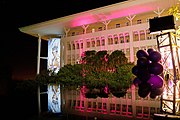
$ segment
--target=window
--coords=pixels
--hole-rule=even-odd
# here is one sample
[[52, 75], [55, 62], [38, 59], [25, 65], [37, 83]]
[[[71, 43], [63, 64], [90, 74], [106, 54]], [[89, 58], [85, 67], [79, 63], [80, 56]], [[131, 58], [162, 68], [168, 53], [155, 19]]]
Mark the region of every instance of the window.
[[71, 107], [72, 103], [71, 104], [71, 100], [68, 100], [68, 107], [72, 108]]
[[148, 40], [152, 39], [152, 35], [150, 34], [150, 30], [148, 28], [146, 31], [146, 39]]
[[76, 44], [76, 49], [77, 49], [81, 48], [79, 47], [79, 43]]
[[77, 107], [80, 107], [80, 100], [78, 100], [77, 103]]
[[125, 36], [126, 42], [128, 43], [130, 39], [129, 34], [130, 33], [126, 33]]
[[126, 22], [125, 25], [128, 26], [129, 26], [129, 22]]
[[143, 113], [145, 114], [149, 114], [149, 108], [147, 107], [143, 107]]
[[87, 48], [90, 48], [90, 41], [87, 41]]
[[132, 114], [132, 105], [128, 105], [128, 115], [131, 116]]
[[97, 108], [96, 102], [93, 102], [93, 111], [96, 111], [96, 106]]
[[139, 35], [137, 31], [134, 31], [133, 34], [133, 41], [139, 41]]
[[72, 44], [68, 43], [68, 50], [71, 50], [71, 45]]
[[117, 44], [119, 43], [118, 39], [118, 35], [116, 33], [114, 36], [114, 43]]
[[128, 113], [126, 112], [127, 110], [127, 105], [122, 105], [122, 114], [125, 115]]
[[142, 23], [141, 19], [138, 19], [137, 22], [137, 24], [141, 24]]
[[95, 41], [93, 39], [92, 43], [92, 47], [95, 47]]
[[110, 104], [110, 112], [113, 113], [115, 112], [115, 104]]
[[72, 36], [76, 35], [75, 34], [75, 32], [72, 32]]
[[142, 106], [136, 106], [136, 116], [139, 118], [143, 117], [142, 116]]
[[100, 40], [97, 40], [96, 45], [96, 46], [100, 46]]
[[106, 109], [107, 108], [106, 103], [103, 103], [103, 109]]
[[91, 108], [91, 103], [92, 102], [88, 101], [88, 108]]
[[119, 34], [120, 42], [120, 43], [124, 43], [124, 38], [123, 34]]
[[95, 39], [93, 38], [91, 38], [91, 44], [92, 46], [90, 47], [95, 47]]
[[75, 108], [76, 104], [76, 100], [73, 100], [73, 104], [72, 107]]
[[84, 109], [84, 101], [81, 101], [81, 105]]
[[144, 30], [141, 30], [140, 33], [140, 40], [145, 40], [145, 34]]
[[120, 114], [121, 110], [121, 104], [116, 104], [116, 113], [119, 114]]
[[113, 44], [113, 40], [112, 35], [109, 35], [108, 38], [108, 45], [112, 45]]
[[81, 49], [83, 49], [83, 43], [81, 43]]
[[154, 115], [155, 111], [156, 112], [154, 107], [150, 107], [150, 115]]
[[116, 24], [116, 28], [120, 28], [120, 24], [118, 24], [120, 23]]
[[76, 31], [76, 35], [79, 35], [81, 33], [77, 32]]
[[101, 38], [101, 45], [104, 46], [105, 46], [105, 39], [103, 35]]
[[102, 29], [104, 28], [100, 27], [99, 26], [98, 31], [102, 31]]
[[75, 50], [75, 44], [73, 42], [73, 48], [71, 49]]
[[149, 116], [149, 107], [143, 107], [143, 116], [144, 118], [148, 118]]
[[102, 109], [102, 103], [100, 102], [98, 102], [98, 109]]
[[99, 37], [96, 37], [96, 46], [100, 46], [100, 41]]

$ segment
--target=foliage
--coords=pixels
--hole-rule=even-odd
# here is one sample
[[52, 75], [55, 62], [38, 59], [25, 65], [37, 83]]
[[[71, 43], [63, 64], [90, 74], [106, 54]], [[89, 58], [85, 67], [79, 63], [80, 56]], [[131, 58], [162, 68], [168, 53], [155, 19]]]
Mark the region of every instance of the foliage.
[[120, 65], [117, 67], [117, 71], [112, 74], [112, 79], [108, 81], [108, 82], [110, 89], [117, 90], [121, 90], [125, 89], [125, 90], [129, 88], [131, 86], [132, 82], [133, 78], [134, 80], [134, 75], [130, 72], [134, 65], [133, 63], [129, 63]]
[[41, 73], [36, 76], [35, 80], [38, 81], [39, 85], [55, 84], [59, 84], [65, 86], [67, 88], [72, 89], [76, 88], [81, 85], [82, 81], [83, 78], [81, 73], [82, 69], [82, 65], [81, 64], [77, 64], [73, 65], [68, 64], [63, 67], [61, 67], [59, 72], [57, 73], [55, 73], [52, 71], [45, 70]]
[[60, 70], [57, 74], [58, 77], [57, 82], [60, 84], [62, 84], [68, 88], [77, 88], [77, 87], [82, 85], [83, 76], [82, 75], [82, 64], [78, 64], [72, 65], [68, 64], [66, 65], [60, 69]]
[[57, 79], [56, 73], [52, 72], [48, 70], [43, 70], [40, 74], [36, 75], [35, 79], [39, 85], [45, 85], [53, 83], [56, 83], [56, 77]]
[[43, 84], [52, 83], [57, 83], [62, 85], [66, 88], [71, 89], [75, 89], [80, 88], [84, 85], [89, 89], [92, 91], [95, 89], [99, 89], [99, 91], [102, 91], [102, 87], [104, 89], [107, 85], [113, 92], [114, 90], [119, 91], [125, 91], [131, 86], [133, 78], [133, 73], [132, 75], [131, 70], [134, 65], [133, 63], [128, 63], [128, 60], [123, 52], [119, 50], [115, 50], [110, 55], [106, 50], [95, 52], [97, 51], [91, 50], [93, 51], [85, 51], [84, 56], [83, 55], [79, 64], [72, 65], [68, 64], [63, 67], [62, 66], [57, 74], [49, 71], [37, 75], [36, 80], [40, 82], [39, 83]]
[[178, 19], [180, 18], [180, 14], [179, 11], [180, 13], [179, 8], [179, 4], [175, 4], [177, 5], [173, 5], [173, 6], [169, 8], [167, 12], [169, 13], [167, 14], [171, 14]]
[[124, 64], [125, 64], [129, 61], [128, 60], [123, 52], [119, 50], [115, 50], [115, 51], [111, 53], [109, 57], [108, 56], [109, 66], [110, 66], [114, 68], [117, 66]]

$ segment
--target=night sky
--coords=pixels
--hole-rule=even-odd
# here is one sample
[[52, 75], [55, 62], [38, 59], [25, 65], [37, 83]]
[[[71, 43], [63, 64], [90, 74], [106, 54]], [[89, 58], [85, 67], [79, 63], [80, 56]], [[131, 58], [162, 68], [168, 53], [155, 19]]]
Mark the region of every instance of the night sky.
[[[18, 83], [20, 83], [24, 80], [32, 80], [36, 77], [37, 59], [37, 52], [38, 38], [33, 37], [24, 33], [20, 32], [18, 28], [42, 22], [77, 13], [111, 4], [116, 3], [123, 0], [49, 0], [0, 0], [0, 26], [1, 32], [0, 31], [1, 38], [0, 36], [1, 45], [0, 49], [1, 53], [0, 64], [0, 95], [1, 117], [7, 119], [12, 117], [19, 120], [27, 120], [23, 118], [25, 118], [35, 114], [37, 114], [37, 96], [36, 91], [31, 88], [25, 86], [30, 84], [19, 85], [24, 89], [18, 88]], [[41, 57], [47, 57], [47, 41], [42, 41], [42, 50]], [[46, 61], [42, 60], [41, 69], [46, 69]], [[44, 100], [42, 97], [41, 99], [46, 101], [46, 95]], [[28, 88], [25, 91], [24, 88]]]
[[[38, 43], [37, 40], [39, 39], [26, 34], [20, 32], [18, 28], [29, 25], [34, 24], [61, 17], [96, 8], [112, 4], [117, 3], [124, 0], [50, 0], [52, 1], [40, 0], [0, 0], [0, 16], [1, 20], [0, 22], [1, 34], [0, 32], [1, 38], [1, 64], [0, 64], [2, 68], [5, 67], [9, 68], [12, 73], [12, 80], [23, 80], [32, 79], [36, 76], [37, 48]], [[46, 57], [47, 55], [47, 42], [42, 40], [42, 51], [41, 56]], [[42, 61], [41, 69], [45, 69], [46, 67], [45, 65], [46, 61]]]

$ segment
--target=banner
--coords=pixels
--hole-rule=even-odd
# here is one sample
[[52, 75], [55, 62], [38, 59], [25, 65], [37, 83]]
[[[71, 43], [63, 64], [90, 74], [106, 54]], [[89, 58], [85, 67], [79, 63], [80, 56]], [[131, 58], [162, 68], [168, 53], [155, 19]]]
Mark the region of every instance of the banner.
[[54, 38], [48, 41], [48, 67], [47, 65], [48, 69], [49, 70], [54, 71], [56, 73], [59, 71], [60, 67], [60, 38]]
[[60, 85], [52, 84], [54, 85], [48, 85], [48, 112], [56, 113], [60, 113], [61, 111], [61, 98]]

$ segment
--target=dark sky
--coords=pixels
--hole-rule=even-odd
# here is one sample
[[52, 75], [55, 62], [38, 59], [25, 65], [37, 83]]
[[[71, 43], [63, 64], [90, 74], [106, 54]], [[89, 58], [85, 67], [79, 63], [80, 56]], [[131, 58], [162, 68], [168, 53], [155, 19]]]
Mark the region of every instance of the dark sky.
[[[11, 69], [13, 75], [12, 78], [15, 79], [33, 79], [36, 74], [37, 50], [37, 38], [30, 36], [20, 32], [18, 28], [29, 25], [49, 20], [80, 12], [100, 7], [111, 4], [117, 3], [124, 0], [49, 0], [0, 0], [0, 22], [1, 34], [0, 32], [1, 38], [1, 61], [0, 65], [8, 67]], [[46, 57], [47, 55], [47, 42], [42, 40], [42, 51], [41, 56]], [[41, 70], [42, 69], [46, 68], [45, 63], [47, 62], [42, 60]]]

